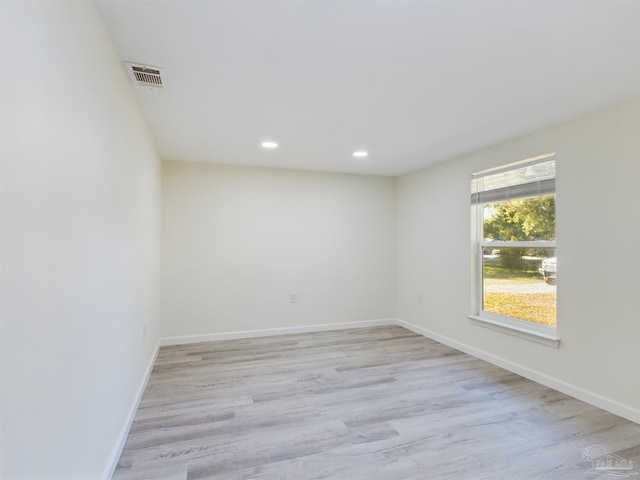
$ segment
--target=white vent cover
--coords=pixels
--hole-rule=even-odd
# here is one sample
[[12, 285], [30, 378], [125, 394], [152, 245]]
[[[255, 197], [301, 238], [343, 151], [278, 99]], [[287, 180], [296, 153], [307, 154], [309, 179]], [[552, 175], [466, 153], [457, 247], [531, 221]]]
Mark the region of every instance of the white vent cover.
[[134, 84], [145, 87], [156, 88], [162, 89], [164, 85], [162, 75], [162, 69], [158, 67], [132, 63], [128, 62], [124, 62], [126, 68]]

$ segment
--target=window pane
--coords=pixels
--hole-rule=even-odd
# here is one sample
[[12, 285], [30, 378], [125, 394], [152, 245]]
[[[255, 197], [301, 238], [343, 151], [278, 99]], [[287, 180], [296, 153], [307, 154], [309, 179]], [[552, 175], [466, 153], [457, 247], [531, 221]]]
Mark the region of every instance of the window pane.
[[488, 240], [511, 241], [555, 241], [555, 194], [530, 198], [504, 201], [484, 204], [483, 233], [483, 239]]
[[556, 261], [554, 248], [519, 248], [509, 247], [497, 249], [485, 248], [483, 255], [483, 311], [555, 327], [556, 323]]

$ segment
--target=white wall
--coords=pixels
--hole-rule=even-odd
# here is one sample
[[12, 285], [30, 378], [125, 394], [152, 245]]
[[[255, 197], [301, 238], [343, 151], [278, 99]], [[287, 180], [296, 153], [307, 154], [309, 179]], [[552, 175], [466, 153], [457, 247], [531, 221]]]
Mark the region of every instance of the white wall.
[[[1, 55], [0, 164], [0, 232], [1, 398], [0, 477], [4, 479], [96, 479], [108, 469], [111, 456], [158, 338], [159, 218], [159, 161], [132, 91], [92, 2], [3, 2], [0, 8]], [[149, 329], [145, 342], [142, 338], [143, 324]]]
[[[394, 180], [389, 178], [242, 167], [230, 167], [178, 162], [163, 162], [163, 219], [162, 232], [163, 266], [162, 296], [163, 336], [190, 335], [378, 319], [393, 317], [395, 308], [395, 235]], [[292, 290], [298, 293], [298, 303], [289, 304], [289, 294]]]
[[[506, 361], [551, 380], [596, 397], [600, 396], [613, 407], [640, 421], [640, 376], [638, 372], [640, 325], [638, 318], [638, 294], [640, 290], [640, 257], [638, 249], [640, 234], [640, 216], [638, 212], [638, 180], [640, 173], [640, 99], [411, 174], [397, 179], [397, 257], [398, 263], [397, 308], [400, 318], [472, 349]], [[559, 350], [470, 324], [466, 316], [470, 311], [471, 274], [469, 183], [473, 172], [552, 151], [557, 152], [557, 253], [560, 270], [558, 280], [558, 331], [562, 339]], [[426, 297], [423, 304], [416, 303], [416, 294], [419, 290]]]

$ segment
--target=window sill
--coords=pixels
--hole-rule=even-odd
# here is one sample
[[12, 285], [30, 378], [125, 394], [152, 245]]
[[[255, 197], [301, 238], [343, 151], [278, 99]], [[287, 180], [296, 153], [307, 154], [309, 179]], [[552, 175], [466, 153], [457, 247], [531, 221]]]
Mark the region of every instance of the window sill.
[[498, 317], [495, 318], [482, 315], [469, 315], [468, 318], [472, 324], [514, 336], [555, 348], [559, 348], [560, 339], [556, 334], [553, 328], [540, 325], [528, 325], [528, 322], [507, 318], [502, 319]]

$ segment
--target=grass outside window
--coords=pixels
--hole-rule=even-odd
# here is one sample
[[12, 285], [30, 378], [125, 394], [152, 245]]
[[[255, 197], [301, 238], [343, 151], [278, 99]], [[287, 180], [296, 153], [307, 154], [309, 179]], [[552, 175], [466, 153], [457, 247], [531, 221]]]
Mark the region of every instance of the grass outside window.
[[529, 321], [543, 325], [555, 327], [557, 323], [556, 300], [556, 286], [546, 284], [535, 266], [542, 260], [530, 260], [525, 268], [516, 270], [504, 268], [494, 259], [485, 260], [483, 264], [483, 309], [488, 312]]

